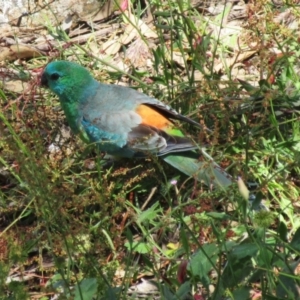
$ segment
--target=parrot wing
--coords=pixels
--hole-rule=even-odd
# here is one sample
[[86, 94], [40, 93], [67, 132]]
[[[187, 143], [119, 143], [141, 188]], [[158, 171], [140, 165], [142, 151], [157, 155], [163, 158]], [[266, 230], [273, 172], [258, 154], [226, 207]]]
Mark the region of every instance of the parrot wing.
[[[150, 153], [157, 155], [164, 155], [171, 152], [177, 152], [195, 149], [196, 145], [189, 139], [183, 136], [182, 132], [175, 127], [172, 119], [176, 119], [185, 120], [190, 123], [200, 125], [190, 119], [179, 114], [174, 110], [155, 99], [131, 89], [119, 86], [100, 84], [95, 94], [86, 101], [79, 107], [82, 117], [82, 126], [92, 142], [97, 142], [101, 150], [106, 151], [117, 152], [121, 156], [128, 156], [128, 150], [130, 150], [130, 156], [145, 156]], [[112, 144], [115, 144], [115, 149], [112, 149]]]
[[[177, 136], [156, 127], [155, 124], [151, 125], [143, 123], [143, 120], [139, 114], [135, 113], [123, 112], [124, 113], [117, 112], [119, 113], [102, 114], [98, 117], [91, 119], [89, 114], [84, 114], [81, 122], [81, 126], [88, 136], [91, 142], [97, 142], [101, 150], [104, 151], [119, 152], [118, 155], [122, 156], [122, 148], [130, 149], [132, 153], [130, 156], [146, 156], [150, 153], [160, 156], [172, 152], [178, 152], [190, 150], [196, 148], [195, 144], [192, 143], [191, 140], [182, 136]], [[124, 156], [129, 156], [125, 153], [129, 151], [124, 152]], [[112, 147], [113, 143], [115, 145], [113, 150]]]

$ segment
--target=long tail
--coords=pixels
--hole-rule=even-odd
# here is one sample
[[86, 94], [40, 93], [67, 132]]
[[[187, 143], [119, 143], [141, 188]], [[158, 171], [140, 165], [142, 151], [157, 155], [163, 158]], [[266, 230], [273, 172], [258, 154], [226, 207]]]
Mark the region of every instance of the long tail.
[[[203, 149], [201, 149], [201, 153], [203, 154], [204, 160], [200, 161], [192, 155], [185, 155], [187, 153], [177, 154], [179, 153], [170, 154], [162, 158], [165, 160], [165, 161], [185, 174], [189, 176], [192, 176], [203, 182], [208, 186], [213, 185], [215, 188], [224, 189], [234, 183], [233, 178], [215, 162], [209, 154]], [[194, 154], [196, 153], [191, 151], [187, 154]]]

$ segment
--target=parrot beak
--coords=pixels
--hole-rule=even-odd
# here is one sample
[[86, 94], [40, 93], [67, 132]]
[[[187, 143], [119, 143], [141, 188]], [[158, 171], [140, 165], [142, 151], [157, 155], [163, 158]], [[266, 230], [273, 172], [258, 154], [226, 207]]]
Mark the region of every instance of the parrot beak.
[[41, 77], [40, 85], [46, 87], [48, 87], [48, 81], [46, 76], [44, 72]]

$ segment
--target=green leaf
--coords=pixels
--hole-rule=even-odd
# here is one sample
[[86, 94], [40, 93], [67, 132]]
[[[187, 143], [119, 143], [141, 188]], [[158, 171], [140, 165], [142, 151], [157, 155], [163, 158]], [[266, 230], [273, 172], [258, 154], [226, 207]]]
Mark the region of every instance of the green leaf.
[[206, 212], [206, 215], [212, 218], [220, 220], [226, 220], [230, 219], [230, 216], [225, 213], [212, 212], [208, 212], [207, 214]]
[[251, 288], [246, 287], [243, 287], [239, 288], [234, 291], [233, 290], [232, 296], [233, 294], [233, 299], [238, 300], [250, 299], [250, 294]]
[[118, 299], [120, 298], [119, 294], [121, 293], [122, 289], [121, 287], [111, 287], [109, 286], [105, 292], [104, 298], [103, 296], [101, 299], [102, 300], [113, 300]]
[[228, 254], [228, 259], [226, 267], [222, 275], [222, 280], [225, 288], [229, 288], [237, 285], [241, 283], [254, 269], [252, 263], [252, 257], [256, 256], [259, 250], [256, 244], [250, 243], [244, 243], [246, 244], [241, 244], [232, 248], [232, 250]]
[[246, 257], [236, 261], [236, 260], [229, 257], [229, 259], [225, 268], [224, 271], [221, 276], [224, 288], [231, 288], [238, 285], [248, 276], [252, 273], [254, 269], [252, 265], [251, 258], [250, 256]]
[[300, 228], [298, 228], [293, 237], [290, 245], [297, 251], [300, 251]]
[[154, 204], [148, 209], [142, 212], [138, 215], [137, 222], [141, 224], [145, 223], [147, 224], [152, 221], [159, 216], [159, 213], [161, 213], [161, 208], [159, 202], [157, 202]]
[[289, 265], [286, 266], [279, 274], [278, 283], [276, 291], [276, 296], [277, 296], [283, 299], [300, 299], [299, 282], [299, 278], [295, 273], [296, 268], [298, 268], [300, 262], [299, 258], [297, 261], [293, 262]]
[[248, 256], [252, 257], [256, 255], [258, 251], [258, 248], [256, 244], [252, 244], [246, 243], [247, 244], [242, 244], [237, 246], [233, 248], [230, 254], [230, 256], [234, 256], [237, 259], [241, 259]]
[[191, 282], [189, 281], [187, 281], [183, 283], [179, 288], [176, 293], [176, 296], [174, 296], [174, 299], [186, 299], [188, 295], [191, 291]]
[[278, 233], [281, 240], [285, 242], [287, 242], [287, 237], [288, 231], [285, 223], [284, 222], [280, 222], [278, 227], [277, 230]]
[[205, 285], [208, 285], [210, 281], [208, 276], [207, 276], [217, 261], [218, 255], [219, 250], [216, 244], [206, 244], [198, 250], [192, 257], [187, 268], [190, 273], [194, 276], [198, 277], [201, 282]]
[[125, 247], [129, 249], [130, 251], [134, 251], [139, 253], [141, 254], [145, 254], [150, 252], [151, 251], [151, 247], [147, 244], [145, 242], [137, 241], [133, 241], [132, 243], [128, 242], [125, 243]]
[[95, 296], [97, 292], [98, 286], [97, 279], [95, 278], [87, 278], [85, 279], [84, 279], [79, 283], [80, 284], [75, 286], [74, 295], [74, 300], [89, 300], [93, 299], [93, 296]]
[[260, 90], [258, 88], [243, 80], [239, 79], [238, 80], [239, 82], [244, 89], [251, 94], [256, 93]]

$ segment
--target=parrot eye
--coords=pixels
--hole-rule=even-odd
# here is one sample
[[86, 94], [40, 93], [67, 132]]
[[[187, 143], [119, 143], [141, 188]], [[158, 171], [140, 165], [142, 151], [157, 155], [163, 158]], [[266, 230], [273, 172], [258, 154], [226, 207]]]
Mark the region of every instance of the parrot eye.
[[50, 75], [50, 79], [54, 81], [58, 80], [60, 76], [58, 73], [54, 73]]

